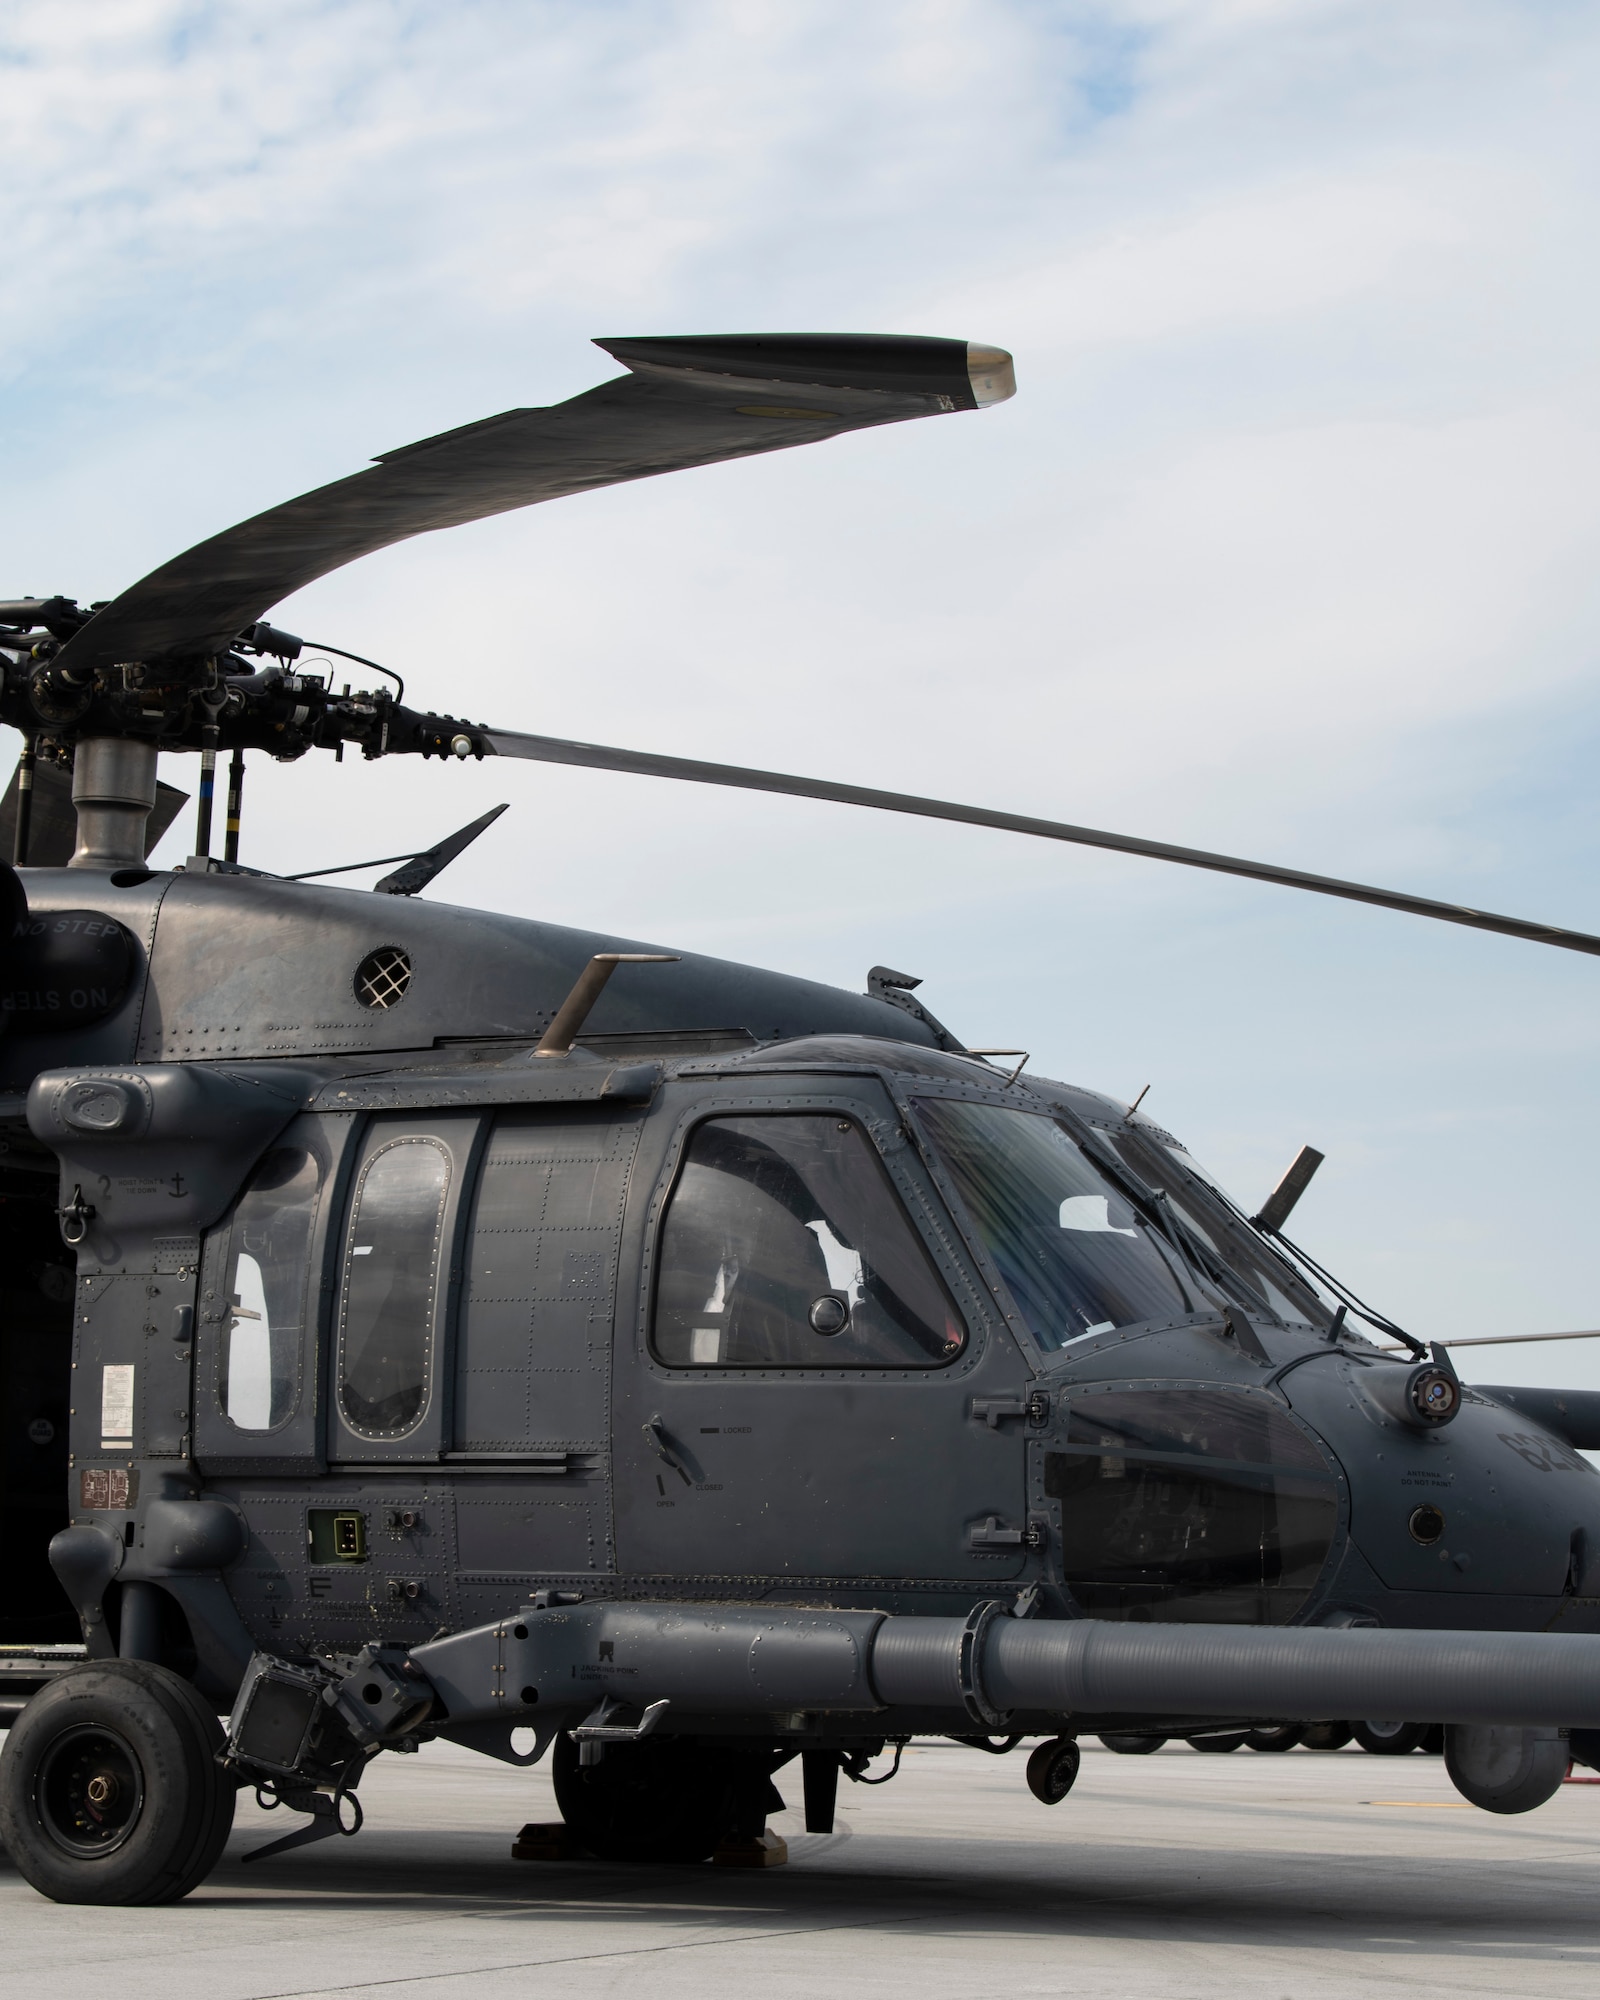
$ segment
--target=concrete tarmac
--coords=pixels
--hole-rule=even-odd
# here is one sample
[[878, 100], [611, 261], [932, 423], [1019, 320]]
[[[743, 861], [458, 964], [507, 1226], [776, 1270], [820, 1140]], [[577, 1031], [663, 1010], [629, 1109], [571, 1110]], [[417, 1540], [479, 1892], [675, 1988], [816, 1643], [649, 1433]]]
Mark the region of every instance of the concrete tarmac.
[[[1115, 1995], [1120, 2000], [1343, 2000], [1343, 1996], [1589, 1996], [1600, 1976], [1600, 1784], [1570, 1783], [1543, 1809], [1517, 1818], [1487, 1815], [1458, 1800], [1437, 1757], [1377, 1758], [1360, 1752], [1198, 1755], [1182, 1745], [1145, 1757], [1117, 1756], [1088, 1741], [1076, 1789], [1057, 1808], [1039, 1806], [1023, 1784], [1023, 1751], [1000, 1759], [948, 1743], [913, 1745], [895, 1782], [873, 1790], [841, 1784], [839, 1832], [808, 1837], [791, 1811], [770, 1822], [791, 1844], [788, 1866], [762, 1871], [512, 1861], [509, 1846], [522, 1821], [556, 1818], [547, 1779], [444, 1746], [378, 1761], [364, 1783], [366, 1830], [250, 1867], [241, 1858], [284, 1828], [244, 1799], [225, 1862], [186, 1903], [154, 1911], [58, 1907], [41, 1899], [0, 1859], [0, 1993], [25, 2000], [302, 2000], [348, 1994], [374, 2000], [523, 2000], [523, 1996], [656, 1996], [966, 2000], [992, 1995]], [[798, 1805], [798, 1773], [781, 1772], [778, 1785]]]

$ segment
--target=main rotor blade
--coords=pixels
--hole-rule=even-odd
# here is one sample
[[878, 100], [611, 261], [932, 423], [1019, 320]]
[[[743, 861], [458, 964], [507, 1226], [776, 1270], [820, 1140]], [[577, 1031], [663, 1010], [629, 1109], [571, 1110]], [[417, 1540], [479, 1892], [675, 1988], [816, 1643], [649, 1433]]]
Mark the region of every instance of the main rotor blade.
[[1015, 393], [1009, 354], [955, 340], [906, 336], [801, 334], [619, 339], [596, 342], [631, 371], [557, 406], [512, 410], [381, 455], [373, 468], [291, 500], [207, 540], [158, 568], [99, 611], [55, 656], [56, 670], [78, 674], [123, 662], [215, 654], [291, 592], [354, 559], [408, 538], [598, 487], [820, 440], [862, 428], [982, 406]]
[[481, 734], [497, 755], [802, 797], [996, 829], [1159, 860], [1382, 907], [1592, 955], [1600, 955], [1600, 937], [1279, 866], [1065, 823], [871, 788], [513, 732], [486, 730]]
[[1600, 1338], [1600, 1329], [1556, 1332], [1525, 1333], [1491, 1337], [1475, 1337], [1441, 1340], [1434, 1343], [1438, 1347], [1453, 1348]]

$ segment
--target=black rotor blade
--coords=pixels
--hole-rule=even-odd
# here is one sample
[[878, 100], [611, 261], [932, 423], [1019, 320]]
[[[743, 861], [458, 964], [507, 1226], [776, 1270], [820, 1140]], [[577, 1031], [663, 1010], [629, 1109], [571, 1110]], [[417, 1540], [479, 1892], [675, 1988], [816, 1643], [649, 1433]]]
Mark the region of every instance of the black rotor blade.
[[296, 498], [217, 535], [161, 566], [100, 610], [56, 655], [56, 670], [78, 674], [124, 662], [216, 654], [287, 595], [352, 560], [410, 537], [595, 488], [824, 439], [857, 429], [981, 406], [1014, 393], [1010, 358], [1000, 350], [927, 337], [815, 334], [623, 339], [596, 342], [632, 372], [555, 406], [513, 410], [378, 456], [375, 467]]
[[1003, 830], [1174, 863], [1382, 907], [1592, 955], [1600, 955], [1600, 937], [1302, 871], [1066, 823], [847, 784], [514, 732], [483, 730], [480, 737], [498, 755], [815, 799]]

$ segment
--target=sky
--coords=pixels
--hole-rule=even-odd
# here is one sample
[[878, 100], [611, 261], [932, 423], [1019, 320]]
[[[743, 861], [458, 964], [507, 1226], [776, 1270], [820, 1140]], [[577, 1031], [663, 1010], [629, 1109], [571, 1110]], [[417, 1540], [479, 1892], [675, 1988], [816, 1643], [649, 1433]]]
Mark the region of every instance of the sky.
[[[0, 34], [8, 133], [0, 206], [10, 274], [0, 345], [6, 444], [0, 593], [108, 597], [191, 542], [410, 441], [509, 407], [562, 400], [616, 372], [593, 336], [811, 329], [944, 334], [1012, 349], [1020, 392], [1006, 405], [584, 496], [387, 550], [284, 601], [273, 622], [401, 670], [414, 703], [519, 728], [920, 792], [1224, 850], [1600, 933], [1600, 567], [1596, 564], [1600, 405], [1600, 12], [1558, 0], [1107, 0], [783, 0], [282, 0], [272, 9], [159, 0], [11, 0]], [[286, 873], [428, 842], [503, 799], [513, 808], [429, 895], [771, 965], [859, 989], [875, 962], [922, 975], [921, 997], [969, 1043], [1026, 1047], [1043, 1073], [1134, 1096], [1253, 1208], [1304, 1141], [1327, 1153], [1292, 1233], [1393, 1319], [1430, 1340], [1600, 1325], [1592, 1122], [1600, 1089], [1600, 964], [1589, 958], [1276, 889], [988, 832], [590, 772], [309, 759], [251, 766], [242, 859]], [[1462, 1352], [1474, 1379], [1600, 1386], [1600, 1340]], [[156, 855], [174, 862], [192, 844], [186, 815]]]

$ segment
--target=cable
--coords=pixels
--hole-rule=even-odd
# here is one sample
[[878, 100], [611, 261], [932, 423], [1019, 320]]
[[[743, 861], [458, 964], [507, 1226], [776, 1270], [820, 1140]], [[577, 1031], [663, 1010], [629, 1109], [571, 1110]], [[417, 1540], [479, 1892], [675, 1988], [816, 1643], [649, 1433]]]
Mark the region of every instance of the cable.
[[1278, 1231], [1276, 1239], [1358, 1317], [1377, 1330], [1391, 1336], [1410, 1348], [1415, 1358], [1422, 1360], [1428, 1359], [1428, 1350], [1425, 1344], [1373, 1308], [1368, 1307], [1356, 1294], [1337, 1280], [1300, 1247]]
[[[861, 1774], [861, 1770], [852, 1768], [853, 1756], [841, 1760], [845, 1775], [852, 1782], [871, 1786], [885, 1784], [895, 1777], [900, 1768], [901, 1761], [907, 1738], [896, 1742], [894, 1762], [889, 1770], [882, 1777], [868, 1778]], [[864, 1758], [861, 1769], [865, 1768]]]
[[[1365, 1303], [1349, 1288], [1336, 1279], [1310, 1255], [1280, 1231], [1268, 1234], [1238, 1207], [1226, 1193], [1211, 1181], [1202, 1177], [1202, 1183], [1237, 1222], [1249, 1233], [1251, 1240], [1261, 1243], [1292, 1272], [1299, 1264], [1314, 1275], [1350, 1312], [1377, 1330], [1399, 1341], [1408, 1348], [1416, 1359], [1427, 1360], [1429, 1352], [1426, 1344]], [[1304, 1279], [1304, 1271], [1297, 1271], [1296, 1275]]]
[[394, 680], [399, 688], [399, 697], [403, 702], [405, 694], [404, 681], [398, 672], [387, 668], [376, 662], [324, 643], [306, 640], [302, 643], [307, 651], [328, 653], [340, 658], [368, 667]]

